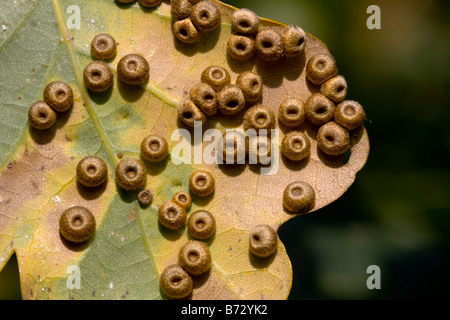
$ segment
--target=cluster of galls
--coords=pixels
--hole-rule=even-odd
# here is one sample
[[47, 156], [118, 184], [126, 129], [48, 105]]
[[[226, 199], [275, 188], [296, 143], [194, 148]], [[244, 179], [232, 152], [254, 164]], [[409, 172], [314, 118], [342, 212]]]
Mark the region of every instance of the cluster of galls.
[[176, 20], [173, 24], [172, 29], [174, 34], [177, 39], [184, 43], [191, 44], [195, 43], [199, 40], [200, 32], [210, 32], [216, 29], [221, 24], [221, 13], [216, 4], [208, 0], [171, 0], [171, 14], [173, 19]]
[[43, 93], [43, 100], [37, 101], [30, 106], [28, 113], [29, 124], [36, 129], [41, 130], [45, 130], [51, 128], [55, 123], [57, 119], [57, 112], [61, 113], [66, 111], [74, 104], [74, 97], [72, 88], [66, 83], [62, 81], [53, 81], [46, 86]]
[[[196, 240], [191, 240], [181, 247], [178, 254], [178, 263], [167, 266], [160, 275], [160, 288], [168, 297], [176, 299], [181, 299], [191, 295], [193, 288], [193, 278], [204, 274], [210, 269], [212, 261], [211, 253], [208, 246], [203, 242], [197, 239], [206, 240], [215, 232], [215, 221], [213, 216], [209, 212], [201, 210], [192, 214], [188, 222], [188, 228], [189, 232]], [[249, 233], [249, 246], [251, 253], [260, 258], [266, 258], [272, 255], [276, 252], [278, 244], [278, 237], [276, 231], [271, 227], [267, 225], [258, 225]], [[208, 230], [206, 234], [204, 230]]]
[[[187, 220], [187, 211], [191, 208], [192, 198], [189, 192], [179, 190], [173, 197], [171, 201], [167, 201], [158, 208], [158, 219], [162, 226], [171, 230], [177, 230], [187, 223], [188, 232], [195, 240], [189, 241], [180, 249], [178, 257], [178, 264], [167, 267], [162, 273], [160, 279], [161, 288], [166, 295], [172, 298], [182, 298], [187, 296], [192, 292], [193, 286], [192, 276], [198, 276], [208, 271], [211, 265], [211, 254], [207, 245], [199, 240], [207, 240], [215, 233], [216, 227], [215, 217], [209, 212], [203, 210], [195, 211]], [[145, 183], [145, 167], [139, 160], [132, 158], [126, 158], [120, 161], [116, 169], [116, 180], [121, 187], [128, 190], [135, 190], [141, 188]], [[141, 154], [144, 159], [151, 162], [162, 161], [168, 153], [168, 145], [165, 139], [156, 135], [150, 135], [141, 142]], [[189, 179], [189, 188], [192, 193], [201, 197], [205, 197], [213, 193], [215, 188], [215, 180], [211, 173], [204, 171], [195, 171]], [[142, 205], [141, 197], [152, 198], [147, 189], [139, 193], [138, 198]]]
[[320, 93], [312, 94], [305, 103], [305, 111], [307, 119], [315, 125], [320, 126], [317, 137], [318, 147], [325, 153], [332, 156], [344, 154], [350, 147], [350, 140], [349, 131], [353, 130], [362, 125], [365, 119], [365, 113], [363, 108], [357, 101], [345, 100], [348, 88], [344, 77], [338, 75], [338, 70], [335, 59], [330, 54], [317, 54], [310, 58], [306, 66], [306, 74], [307, 78], [311, 83], [320, 87]]
[[[74, 243], [80, 243], [89, 240], [95, 232], [95, 219], [93, 215], [87, 208], [76, 206], [64, 211], [60, 218], [60, 234], [68, 241]], [[106, 182], [108, 175], [108, 168], [104, 160], [96, 156], [87, 156], [78, 163], [76, 170], [76, 177], [79, 184], [87, 188], [95, 188], [100, 186]], [[119, 186], [126, 190], [137, 190], [143, 187], [146, 182], [146, 169], [144, 165], [140, 160], [129, 157], [121, 160], [116, 167], [115, 172], [116, 181]], [[143, 158], [149, 161], [154, 162], [163, 160], [168, 153], [168, 146], [166, 141], [162, 138], [156, 135], [150, 135], [143, 140], [141, 144], [141, 153]], [[148, 190], [142, 190], [138, 195], [138, 201], [145, 206], [149, 205], [152, 201], [152, 193]]]
[[263, 83], [261, 77], [255, 73], [249, 71], [241, 73], [237, 78], [235, 84], [231, 84], [231, 80], [230, 73], [225, 69], [219, 66], [210, 66], [203, 71], [201, 77], [201, 83], [193, 87], [190, 91], [190, 97], [185, 99], [179, 104], [178, 111], [179, 118], [187, 125], [193, 127], [196, 120], [205, 124], [207, 117], [215, 114], [219, 111], [224, 115], [229, 116], [238, 114], [244, 109], [247, 103], [252, 103], [256, 102], [261, 98], [263, 90]]
[[[311, 144], [308, 137], [300, 131], [294, 129], [299, 126], [306, 120], [318, 127], [317, 142], [318, 147], [321, 151], [330, 156], [338, 156], [344, 154], [350, 147], [350, 138], [349, 131], [353, 130], [362, 125], [365, 119], [365, 113], [363, 107], [356, 101], [346, 100], [348, 88], [344, 77], [338, 75], [338, 70], [335, 59], [330, 54], [317, 54], [310, 58], [306, 66], [306, 75], [309, 82], [320, 87], [320, 92], [312, 94], [305, 103], [295, 97], [289, 97], [280, 105], [278, 115], [280, 123], [293, 130], [284, 136], [281, 146], [281, 150], [284, 156], [293, 161], [300, 161], [306, 158], [310, 153]], [[315, 191], [307, 182], [296, 181], [286, 187], [283, 196], [283, 205], [289, 212], [298, 213], [305, 213], [313, 209], [315, 202]]]
[[[320, 92], [312, 94], [305, 103], [295, 97], [289, 97], [280, 105], [278, 115], [280, 123], [289, 128], [294, 129], [302, 124], [306, 119], [311, 123], [319, 127], [317, 139], [319, 149], [326, 154], [336, 156], [344, 154], [350, 147], [350, 137], [348, 132], [357, 128], [365, 121], [365, 113], [363, 108], [357, 101], [346, 100], [348, 88], [344, 77], [338, 74], [338, 70], [335, 59], [330, 54], [317, 54], [308, 61], [306, 68], [307, 79], [314, 85], [320, 86]], [[291, 131], [284, 137], [281, 150], [286, 157], [294, 161], [300, 161], [309, 155], [310, 149], [310, 143], [308, 137], [299, 131]]]
[[[65, 210], [60, 217], [59, 224], [59, 230], [64, 239], [72, 243], [80, 243], [88, 241], [93, 235], [96, 229], [96, 224], [95, 217], [89, 209], [79, 206], [74, 206]], [[87, 156], [78, 163], [76, 170], [76, 175], [78, 183], [87, 188], [95, 188], [100, 186], [106, 182], [108, 174], [108, 169], [104, 160], [96, 156]]]
[[[160, 277], [160, 285], [161, 289], [168, 297], [178, 299], [190, 295], [193, 289], [193, 281], [192, 277], [199, 276], [205, 273], [210, 269], [212, 260], [211, 254], [209, 248], [202, 240], [207, 240], [216, 232], [216, 222], [214, 217], [210, 212], [203, 210], [199, 210], [191, 214], [188, 220], [186, 211], [190, 209], [192, 203], [192, 199], [189, 193], [185, 191], [179, 191], [173, 196], [172, 200], [165, 203], [159, 207], [158, 214], [159, 222], [165, 227], [172, 230], [178, 229], [185, 224], [187, 219], [187, 227], [188, 233], [196, 240], [191, 240], [181, 247], [178, 254], [178, 263], [170, 265], [163, 270]], [[202, 197], [209, 195], [213, 192], [215, 183], [213, 177], [209, 172], [203, 171], [197, 171], [192, 174], [189, 181], [189, 186], [192, 193]]]
[[[74, 100], [74, 96], [72, 88], [66, 83], [62, 81], [53, 81], [44, 88], [43, 100], [35, 102], [29, 109], [28, 117], [31, 126], [37, 129], [44, 130], [53, 126], [56, 120], [56, 112], [64, 112], [68, 110], [73, 106]], [[59, 229], [60, 233], [65, 240], [72, 243], [80, 243], [88, 241], [94, 233], [96, 228], [95, 217], [89, 209], [79, 206], [74, 206], [65, 210], [60, 217], [59, 224]], [[101, 158], [94, 156], [89, 156], [82, 159], [78, 164], [76, 170], [77, 181], [85, 187], [90, 188], [98, 187], [106, 181], [108, 173], [106, 164]], [[107, 35], [99, 35], [93, 40], [92, 53], [99, 58], [110, 59], [115, 53], [115, 43], [113, 38]], [[100, 80], [100, 87], [104, 87], [105, 73], [108, 80], [112, 85], [112, 71], [111, 73], [107, 64], [106, 69], [102, 64], [99, 68], [98, 74], [95, 70], [90, 73], [92, 80]], [[112, 42], [114, 42], [114, 52], [111, 53]], [[98, 88], [93, 85], [93, 89]], [[109, 70], [110, 74], [106, 74]]]
[[[189, 193], [185, 191], [180, 191], [174, 195], [171, 201], [168, 201], [159, 207], [158, 212], [158, 218], [160, 223], [167, 228], [174, 230], [178, 229], [186, 223], [187, 212], [186, 211], [191, 207], [192, 199]], [[215, 180], [212, 174], [206, 171], [200, 170], [194, 172], [189, 179], [189, 188], [192, 193], [200, 197], [206, 197], [213, 193], [215, 189]], [[191, 234], [194, 236], [198, 232]], [[191, 232], [190, 228], [187, 229]], [[209, 234], [206, 238], [210, 236]]]
[[[117, 45], [115, 40], [110, 34], [99, 34], [91, 41], [91, 53], [94, 59], [98, 59], [88, 64], [84, 69], [83, 78], [85, 84], [88, 89], [93, 92], [104, 92], [112, 87], [114, 78], [112, 70], [105, 60], [110, 60], [115, 57], [117, 50]], [[117, 68], [117, 73], [120, 80], [125, 83], [131, 85], [140, 85], [146, 81], [149, 77], [149, 73], [150, 69], [148, 61], [142, 56], [138, 54], [127, 54], [118, 61]]]
[[231, 19], [231, 24], [235, 33], [230, 36], [227, 43], [227, 51], [230, 56], [237, 60], [248, 60], [252, 58], [256, 55], [265, 61], [276, 61], [284, 57], [291, 58], [305, 54], [306, 42], [306, 34], [300, 27], [291, 25], [281, 29], [276, 27], [265, 27], [260, 29], [260, 20], [256, 13], [248, 9], [239, 9], [234, 12]]
[[[74, 243], [80, 243], [89, 240], [95, 232], [95, 219], [93, 214], [86, 208], [78, 206], [74, 206], [64, 211], [60, 218], [60, 234], [68, 241]], [[89, 188], [95, 188], [100, 186], [106, 182], [108, 175], [108, 168], [104, 160], [96, 156], [87, 156], [78, 163], [76, 170], [76, 174], [77, 182], [84, 187]], [[122, 159], [118, 164], [115, 171], [116, 183], [125, 190], [137, 190], [143, 187], [146, 181], [146, 169], [144, 165], [140, 160], [131, 157]], [[150, 135], [143, 140], [141, 146], [141, 153], [143, 158], [149, 161], [154, 162], [163, 160], [168, 153], [168, 146], [166, 141], [162, 138], [156, 135]], [[145, 206], [150, 204], [153, 198], [150, 190], [142, 190], [138, 196], [138, 201]]]
[[[147, 178], [147, 173], [146, 168], [143, 162], [136, 158], [130, 157], [122, 158], [116, 167], [115, 174], [117, 184], [125, 190], [130, 190], [132, 191], [141, 189], [146, 184]], [[151, 134], [142, 140], [140, 147], [140, 152], [143, 159], [152, 163], [163, 161], [169, 153], [169, 146], [165, 138], [155, 134]], [[138, 195], [138, 199], [142, 206], [146, 206], [150, 204], [153, 198], [151, 192], [147, 190], [143, 190]]]
[[178, 263], [170, 265], [163, 270], [160, 276], [160, 288], [169, 298], [179, 299], [187, 297], [192, 293], [193, 287], [193, 276], [199, 276], [207, 272], [210, 268], [212, 260], [209, 248], [205, 243], [197, 240], [191, 240], [181, 248], [178, 254]]

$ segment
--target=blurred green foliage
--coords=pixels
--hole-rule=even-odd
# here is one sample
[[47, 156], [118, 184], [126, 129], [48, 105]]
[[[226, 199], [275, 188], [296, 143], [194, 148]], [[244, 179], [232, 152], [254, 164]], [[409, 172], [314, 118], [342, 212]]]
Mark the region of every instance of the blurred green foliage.
[[[365, 168], [357, 176], [356, 182], [338, 201], [313, 214], [295, 218], [281, 227], [279, 234], [285, 245], [292, 262], [294, 275], [290, 299], [428, 299], [448, 297], [450, 258], [450, 109], [449, 97], [450, 83], [449, 2], [433, 0], [386, 0], [382, 1], [330, 0], [279, 0], [274, 2], [257, 0], [229, 0], [225, 2], [240, 8], [250, 8], [260, 16], [300, 26], [323, 41], [337, 60], [340, 72], [346, 78], [349, 85], [349, 99], [357, 100], [365, 107], [367, 115], [366, 125], [371, 142], [371, 153]], [[20, 298], [18, 283], [17, 262], [14, 255], [0, 275], [0, 299]], [[382, 30], [367, 30], [367, 7], [374, 4], [381, 8]], [[367, 290], [367, 267], [371, 265], [378, 265], [381, 269], [381, 290]]]
[[[279, 0], [275, 2], [252, 0], [228, 0], [228, 4], [252, 9], [259, 15], [289, 24], [297, 24], [323, 41], [337, 60], [340, 72], [347, 80], [349, 87], [348, 99], [359, 101], [365, 108], [367, 115], [366, 125], [371, 143], [371, 151], [367, 165], [357, 176], [355, 184], [336, 202], [313, 214], [295, 218], [281, 227], [279, 234], [286, 247], [292, 262], [294, 275], [290, 299], [428, 299], [448, 297], [450, 258], [450, 109], [449, 97], [450, 83], [449, 3], [444, 1], [406, 0], [367, 1], [343, 0]], [[368, 290], [366, 269], [371, 265], [378, 265], [381, 269], [381, 290]], [[365, 24], [370, 15], [365, 12], [370, 5], [378, 5], [381, 10], [381, 30], [369, 30]]]

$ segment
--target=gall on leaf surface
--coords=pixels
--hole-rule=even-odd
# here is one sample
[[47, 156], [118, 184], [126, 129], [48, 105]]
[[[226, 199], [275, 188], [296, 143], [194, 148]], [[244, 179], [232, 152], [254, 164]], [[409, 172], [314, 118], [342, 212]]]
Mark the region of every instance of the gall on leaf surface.
[[[226, 43], [232, 31], [230, 21], [234, 8], [217, 1], [223, 18], [220, 27], [212, 32], [202, 32], [198, 43], [190, 45], [180, 43], [173, 36], [169, 0], [154, 8], [145, 8], [136, 3], [124, 5], [114, 1], [63, 0], [1, 1], [0, 6], [3, 27], [0, 36], [0, 186], [0, 270], [13, 253], [17, 254], [23, 299], [166, 299], [159, 287], [159, 275], [165, 267], [176, 262], [179, 249], [191, 238], [185, 227], [173, 232], [158, 224], [157, 209], [177, 192], [189, 189], [189, 177], [196, 169], [212, 172], [216, 182], [214, 194], [205, 198], [194, 197], [188, 216], [198, 210], [207, 210], [215, 215], [217, 230], [206, 242], [211, 250], [212, 264], [210, 271], [194, 280], [192, 299], [284, 299], [288, 297], [292, 281], [292, 268], [282, 242], [278, 242], [277, 254], [265, 259], [256, 258], [249, 253], [248, 234], [255, 225], [266, 224], [277, 230], [282, 224], [295, 216], [282, 208], [283, 189], [291, 182], [301, 180], [311, 184], [316, 193], [315, 211], [338, 199], [350, 186], [367, 159], [369, 151], [368, 134], [363, 126], [351, 133], [351, 153], [348, 159], [327, 157], [317, 150], [317, 128], [306, 123], [299, 128], [311, 139], [311, 155], [301, 166], [281, 158], [278, 174], [271, 176], [262, 176], [258, 167], [248, 165], [229, 167], [214, 165], [175, 165], [172, 156], [157, 164], [146, 163], [147, 173], [146, 187], [154, 196], [151, 206], [141, 207], [137, 200], [138, 191], [126, 192], [116, 185], [113, 173], [120, 156], [140, 158], [139, 143], [150, 134], [157, 134], [169, 140], [173, 131], [184, 126], [177, 118], [177, 105], [200, 80], [202, 71], [210, 65], [220, 65], [229, 70], [233, 82], [241, 72], [250, 70], [260, 74], [264, 82], [263, 103], [276, 113], [281, 102], [289, 96], [295, 96], [304, 101], [320, 88], [307, 83], [304, 64], [314, 54], [328, 52], [327, 46], [313, 36], [307, 33], [306, 57], [285, 59], [273, 64], [255, 59], [238, 62], [227, 56]], [[30, 127], [27, 117], [29, 105], [42, 98], [42, 91], [48, 83], [55, 80], [65, 81], [73, 88], [75, 102], [72, 108], [58, 115], [56, 125], [42, 133]], [[115, 78], [112, 89], [102, 93], [90, 93], [83, 84], [83, 69], [92, 60], [89, 44], [98, 33], [111, 33], [118, 43], [116, 56], [108, 61]], [[75, 205], [84, 206], [94, 214], [97, 224], [95, 235], [84, 245], [73, 246], [60, 236], [58, 228], [59, 217], [66, 208]], [[141, 86], [129, 86], [117, 80], [117, 62], [128, 53], [138, 53], [146, 58], [150, 66], [150, 79]], [[109, 171], [108, 181], [100, 187], [88, 189], [77, 183], [75, 173], [78, 162], [87, 155], [96, 155], [105, 160]], [[203, 128], [242, 128], [243, 114], [235, 117], [211, 116]], [[67, 289], [68, 268], [75, 265], [80, 268], [81, 289]], [[81, 10], [80, 29], [68, 29], [68, 6], [78, 6]], [[261, 18], [261, 26], [285, 26], [280, 23]], [[287, 131], [281, 128], [280, 141]], [[178, 143], [170, 142], [171, 149]]]

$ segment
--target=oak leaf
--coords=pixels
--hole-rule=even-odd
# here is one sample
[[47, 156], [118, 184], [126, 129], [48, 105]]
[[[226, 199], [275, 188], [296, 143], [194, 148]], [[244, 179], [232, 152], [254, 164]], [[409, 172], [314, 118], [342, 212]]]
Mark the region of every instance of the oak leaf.
[[[315, 211], [338, 199], [349, 187], [367, 160], [369, 149], [367, 132], [363, 126], [351, 133], [351, 154], [347, 157], [327, 157], [317, 150], [317, 128], [306, 123], [300, 128], [311, 140], [311, 157], [299, 165], [281, 158], [277, 175], [261, 175], [260, 167], [251, 165], [230, 166], [199, 164], [174, 164], [174, 155], [157, 164], [147, 164], [147, 187], [155, 196], [150, 207], [140, 207], [136, 192], [126, 192], [115, 184], [114, 169], [120, 157], [140, 157], [139, 145], [143, 138], [154, 132], [169, 140], [174, 130], [186, 127], [177, 119], [177, 105], [187, 96], [191, 87], [200, 82], [201, 72], [210, 65], [221, 65], [229, 70], [233, 82], [242, 71], [253, 70], [262, 76], [264, 83], [263, 103], [275, 112], [286, 97], [295, 96], [304, 101], [319, 89], [306, 81], [305, 61], [314, 54], [328, 52], [327, 46], [308, 33], [306, 57], [286, 59], [276, 63], [268, 63], [255, 59], [240, 63], [227, 56], [226, 45], [231, 32], [230, 16], [237, 9], [216, 1], [223, 20], [216, 31], [201, 33], [199, 42], [192, 45], [181, 44], [173, 35], [169, 1], [164, 1], [154, 9], [144, 8], [137, 3], [126, 5], [113, 1], [63, 0], [38, 0], [33, 1], [1, 1], [0, 6], [3, 27], [0, 36], [0, 182], [0, 270], [13, 253], [17, 254], [23, 299], [156, 299], [167, 298], [159, 288], [159, 275], [165, 267], [176, 262], [179, 248], [190, 239], [186, 228], [170, 231], [158, 223], [157, 209], [178, 191], [189, 190], [188, 182], [190, 174], [199, 169], [210, 171], [216, 179], [215, 193], [207, 198], [193, 197], [193, 205], [188, 214], [203, 208], [213, 213], [217, 224], [216, 234], [207, 241], [213, 260], [211, 270], [194, 281], [193, 299], [284, 299], [288, 297], [292, 280], [291, 265], [281, 240], [275, 255], [265, 259], [257, 258], [249, 253], [248, 234], [255, 225], [266, 224], [277, 230], [282, 224], [295, 216], [283, 208], [282, 198], [284, 187], [296, 180], [310, 182], [316, 193]], [[43, 133], [30, 127], [27, 117], [29, 105], [42, 98], [42, 89], [52, 80], [64, 80], [74, 89], [75, 103], [69, 111], [59, 114], [55, 126]], [[118, 43], [117, 56], [108, 62], [114, 72], [115, 80], [112, 89], [100, 94], [89, 92], [83, 84], [82, 70], [92, 59], [89, 47], [93, 37], [100, 33], [111, 33]], [[58, 224], [61, 212], [73, 205], [85, 206], [93, 212], [97, 222], [97, 230], [92, 240], [80, 246], [71, 245], [60, 236]], [[117, 80], [116, 66], [120, 58], [127, 53], [142, 54], [150, 64], [150, 80], [142, 86], [129, 86]], [[109, 171], [108, 182], [92, 191], [76, 183], [75, 170], [78, 162], [87, 155], [97, 155], [106, 161]], [[242, 114], [233, 118], [216, 116], [210, 118], [204, 128], [242, 128]], [[81, 289], [68, 289], [69, 266], [79, 266]], [[68, 23], [74, 13], [69, 8], [80, 8], [80, 29]], [[262, 26], [284, 26], [284, 24], [261, 18]]]

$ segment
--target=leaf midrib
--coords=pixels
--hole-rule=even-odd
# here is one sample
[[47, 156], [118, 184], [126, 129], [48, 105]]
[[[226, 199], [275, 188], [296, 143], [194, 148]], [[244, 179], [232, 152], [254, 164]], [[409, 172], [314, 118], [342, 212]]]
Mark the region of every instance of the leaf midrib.
[[[114, 167], [119, 163], [116, 157], [97, 116], [94, 110], [86, 88], [84, 84], [83, 78], [77, 63], [77, 60], [75, 56], [76, 49], [73, 43], [70, 39], [69, 32], [64, 21], [59, 0], [52, 0], [52, 4], [55, 14], [57, 25], [60, 31], [68, 52], [70, 61], [84, 104], [83, 104], [87, 111], [101, 140], [102, 145], [105, 147], [109, 158]], [[145, 236], [141, 236], [142, 240], [147, 252], [149, 259], [153, 266], [153, 270], [158, 273], [158, 267], [154, 258], [153, 253]], [[143, 224], [140, 217], [140, 214], [137, 214], [137, 222], [142, 235], [144, 235]], [[152, 93], [156, 95], [154, 91]]]
[[96, 115], [94, 110], [86, 88], [85, 87], [83, 81], [83, 77], [78, 67], [77, 60], [75, 56], [75, 48], [71, 40], [70, 41], [69, 33], [64, 20], [59, 0], [52, 0], [52, 4], [55, 14], [56, 22], [68, 51], [70, 63], [71, 63], [72, 67], [84, 104], [83, 104], [90, 117], [102, 143], [109, 157], [112, 164], [116, 166], [118, 162], [116, 157], [97, 116]]

